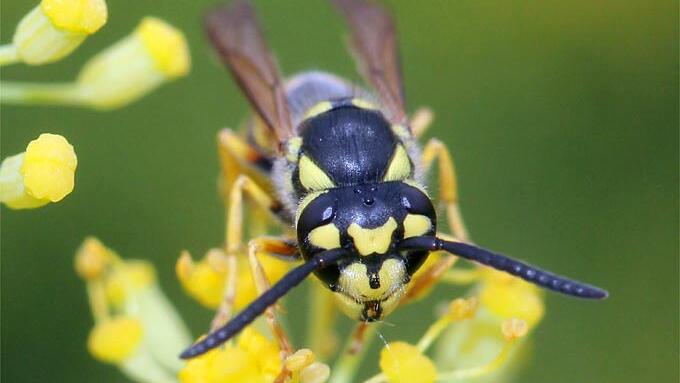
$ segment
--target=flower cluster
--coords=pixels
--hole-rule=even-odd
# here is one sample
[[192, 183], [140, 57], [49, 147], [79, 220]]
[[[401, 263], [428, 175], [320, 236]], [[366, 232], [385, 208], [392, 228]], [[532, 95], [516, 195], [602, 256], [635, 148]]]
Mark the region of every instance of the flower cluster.
[[87, 238], [76, 253], [75, 262], [76, 273], [86, 282], [88, 297], [95, 325], [90, 333], [87, 344], [89, 352], [100, 361], [116, 365], [131, 379], [141, 382], [169, 382], [174, 380], [177, 373], [183, 366], [176, 356], [191, 339], [184, 324], [174, 308], [160, 289], [157, 283], [154, 269], [148, 262], [140, 260], [124, 260], [113, 251], [94, 238]]
[[[76, 82], [59, 84], [37, 84], [1, 82], [0, 103], [37, 104], [41, 103], [77, 105], [102, 109], [117, 108], [133, 102], [165, 82], [186, 75], [190, 68], [190, 56], [183, 34], [162, 20], [147, 16], [130, 35], [90, 59], [81, 70]], [[0, 66], [21, 62], [28, 65], [41, 65], [58, 61], [73, 52], [86, 38], [99, 30], [107, 22], [108, 10], [104, 0], [43, 0], [18, 23], [11, 43], [0, 46]], [[4, 159], [0, 168], [0, 202], [13, 209], [35, 208], [61, 200], [73, 190], [77, 159], [73, 148], [64, 137], [53, 134], [42, 134], [38, 139], [31, 141], [24, 152]]]
[[[470, 285], [466, 298], [453, 298], [415, 343], [405, 339], [387, 341], [379, 356], [378, 373], [364, 383], [425, 383], [455, 381], [503, 381], [513, 376], [512, 360], [520, 360], [526, 336], [542, 319], [544, 311], [542, 291], [532, 285], [503, 273], [482, 267], [464, 268], [456, 266], [457, 257], [436, 251], [414, 276], [400, 304], [414, 304], [427, 297], [436, 284]], [[256, 383], [352, 383], [370, 345], [378, 333], [381, 323], [360, 323], [339, 351], [335, 327], [338, 312], [326, 288], [316, 281], [311, 281], [308, 314], [308, 333], [302, 347], [298, 349], [279, 321], [278, 304], [224, 345], [185, 362], [175, 359], [174, 369], [164, 369], [167, 374], [176, 373], [162, 381], [189, 383], [251, 382]], [[265, 231], [258, 216], [261, 210], [246, 210], [245, 227], [227, 228], [223, 247], [210, 249], [200, 260], [195, 261], [187, 251], [182, 252], [176, 264], [177, 276], [186, 293], [203, 306], [216, 312], [209, 331], [221, 327], [236, 311], [245, 307], [290, 269], [290, 262], [281, 260], [263, 251], [247, 252], [241, 244], [243, 230], [252, 235]], [[152, 329], [143, 316], [134, 316], [122, 309], [117, 323], [95, 318], [96, 327], [90, 338], [89, 349], [100, 360], [117, 363], [125, 373], [141, 382], [152, 381], [127, 369], [128, 360], [138, 353], [132, 344], [147, 344], [146, 352], [152, 356], [159, 344], [144, 340], [148, 331], [165, 331], [163, 339], [175, 339], [174, 348], [163, 345], [165, 351], [172, 350], [175, 358], [182, 347], [191, 343], [181, 325]], [[126, 308], [125, 302], [136, 295], [128, 293], [140, 287], [150, 266], [144, 262], [145, 274], [130, 268], [123, 280], [115, 268], [125, 270], [141, 261], [123, 261], [114, 256], [86, 258], [84, 250], [98, 243], [88, 239], [76, 258], [79, 272], [87, 282], [93, 310], [97, 306]], [[219, 184], [228, 188], [236, 182], [226, 159], [221, 157], [223, 167]], [[181, 323], [165, 297], [157, 290], [156, 303], [146, 302], [150, 307], [162, 306], [173, 313], [176, 323]], [[101, 283], [103, 291], [114, 290], [101, 295], [106, 303], [98, 303], [93, 300], [93, 283]], [[223, 192], [227, 222], [231, 222], [235, 201]], [[103, 275], [100, 259], [119, 259], [108, 263], [113, 269]], [[120, 288], [126, 280], [130, 284], [127, 289]], [[220, 157], [228, 155], [226, 151], [220, 151]], [[334, 359], [332, 367], [325, 363]]]
[[[39, 84], [3, 82], [0, 101], [4, 103], [73, 105], [103, 109], [117, 108], [130, 104], [164, 83], [186, 75], [191, 65], [187, 43], [182, 33], [162, 20], [154, 17], [145, 17], [132, 33], [88, 60], [82, 68], [75, 81], [67, 83]], [[27, 14], [17, 26], [12, 43], [0, 47], [0, 66], [20, 62], [30, 65], [42, 65], [60, 60], [75, 50], [87, 37], [100, 29], [107, 22], [107, 7], [104, 0], [44, 0]]]

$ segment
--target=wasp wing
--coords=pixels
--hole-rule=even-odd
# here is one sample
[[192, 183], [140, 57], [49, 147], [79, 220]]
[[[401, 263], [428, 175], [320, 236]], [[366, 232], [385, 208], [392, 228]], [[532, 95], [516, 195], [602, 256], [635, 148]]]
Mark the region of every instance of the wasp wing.
[[351, 43], [359, 69], [368, 82], [372, 85], [379, 94], [392, 122], [402, 124], [406, 123], [405, 105], [395, 27], [391, 17], [386, 10], [377, 4], [359, 0], [333, 0], [335, 4], [345, 16], [352, 30]]
[[252, 106], [264, 122], [276, 135], [280, 143], [284, 142], [293, 136], [293, 132], [288, 105], [284, 89], [284, 85], [274, 59], [267, 46], [251, 5], [247, 2], [238, 0], [229, 6], [220, 7], [210, 12], [207, 16], [205, 22], [206, 30], [209, 38], [220, 57], [230, 70], [235, 80], [246, 96]]

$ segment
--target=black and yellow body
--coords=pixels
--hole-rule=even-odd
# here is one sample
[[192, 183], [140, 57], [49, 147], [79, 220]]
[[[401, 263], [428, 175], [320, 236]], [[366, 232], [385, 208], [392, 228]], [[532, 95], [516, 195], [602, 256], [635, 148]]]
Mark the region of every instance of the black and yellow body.
[[[374, 90], [374, 94], [331, 74], [320, 72], [303, 72], [284, 82], [265, 43], [251, 7], [247, 2], [236, 0], [233, 5], [211, 11], [206, 21], [208, 36], [256, 113], [247, 125], [246, 140], [226, 131], [220, 135], [230, 171], [246, 174], [232, 179], [230, 209], [241, 209], [242, 194], [249, 193], [253, 201], [271, 212], [296, 238], [251, 240], [248, 251], [264, 250], [304, 261], [232, 319], [184, 352], [182, 358], [190, 358], [208, 351], [235, 335], [295, 286], [313, 273], [331, 290], [342, 310], [354, 319], [367, 322], [381, 320], [399, 305], [413, 276], [431, 252], [440, 250], [508, 273], [548, 289], [581, 298], [598, 299], [606, 297], [606, 291], [562, 277], [468, 243], [458, 206], [454, 167], [448, 151], [439, 141], [431, 140], [422, 150], [416, 142], [426, 123], [406, 116], [394, 27], [390, 17], [380, 6], [360, 0], [333, 0], [352, 28], [352, 41], [359, 68]], [[425, 171], [437, 159], [441, 181], [439, 204], [444, 207], [455, 241], [444, 240], [438, 232], [436, 209], [425, 188]], [[239, 212], [228, 229], [239, 236]], [[437, 280], [433, 270], [426, 278]]]
[[[422, 235], [433, 235], [436, 231], [436, 219], [434, 207], [422, 187], [414, 178], [414, 163], [418, 160], [409, 154], [407, 147], [414, 145], [399, 138], [399, 127], [393, 127], [378, 109], [372, 108], [368, 101], [350, 98], [322, 101], [300, 125], [299, 147], [286, 160], [294, 163], [284, 176], [292, 175], [293, 194], [298, 202], [295, 225], [300, 251], [304, 259], [310, 259], [321, 251], [339, 248], [347, 249], [347, 255], [336, 263], [316, 272], [317, 276], [334, 292], [340, 305], [347, 314], [358, 320], [378, 320], [394, 309], [411, 277], [428, 255], [427, 251], [398, 251], [395, 245], [405, 238]], [[410, 153], [420, 153], [412, 148]]]
[[[268, 158], [272, 164], [270, 176], [277, 186], [279, 200], [285, 201], [286, 214], [296, 231], [299, 251], [303, 259], [309, 260], [321, 251], [342, 248], [347, 252], [337, 263], [316, 271], [315, 275], [334, 292], [340, 307], [351, 317], [358, 320], [372, 321], [381, 319], [395, 308], [413, 274], [423, 263], [430, 252], [424, 250], [398, 251], [395, 245], [405, 238], [436, 234], [436, 212], [422, 182], [419, 148], [404, 126], [391, 124], [374, 102], [370, 94], [329, 73], [306, 72], [295, 76], [286, 82], [286, 91], [289, 105], [299, 105], [290, 112], [298, 133], [284, 144], [286, 156]], [[263, 124], [251, 123], [249, 135], [253, 146], [259, 148], [261, 164], [272, 144]]]

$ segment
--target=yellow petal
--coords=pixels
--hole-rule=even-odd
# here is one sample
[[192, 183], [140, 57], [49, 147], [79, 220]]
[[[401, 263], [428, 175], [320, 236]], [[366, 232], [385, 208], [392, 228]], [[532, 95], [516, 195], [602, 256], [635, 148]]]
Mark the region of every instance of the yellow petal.
[[285, 359], [285, 366], [287, 370], [294, 372], [298, 371], [310, 365], [315, 361], [315, 357], [313, 353], [310, 349], [300, 349], [293, 354], [289, 356]]
[[448, 311], [446, 314], [450, 319], [452, 321], [458, 321], [472, 318], [476, 312], [477, 306], [477, 298], [472, 297], [468, 299], [459, 298], [454, 300], [449, 304]]
[[300, 373], [300, 379], [301, 383], [323, 383], [327, 381], [330, 376], [330, 370], [329, 366], [323, 363], [319, 362], [315, 362], [303, 369]]
[[139, 27], [137, 31], [145, 46], [159, 69], [169, 77], [173, 78], [183, 76], [189, 72], [191, 64], [188, 46], [184, 36], [180, 31], [160, 19], [153, 17], [145, 17]]
[[542, 319], [545, 310], [543, 301], [542, 292], [535, 286], [514, 277], [495, 271], [487, 271], [480, 296], [480, 301], [481, 305], [489, 309], [489, 311], [501, 319], [520, 318], [526, 321], [531, 328]]
[[238, 347], [256, 358], [259, 370], [261, 374], [276, 376], [279, 372], [281, 368], [281, 360], [278, 345], [255, 330], [248, 326], [240, 335], [238, 341]]
[[382, 350], [380, 356], [380, 367], [390, 383], [400, 383], [404, 382], [415, 383], [431, 383], [435, 381], [436, 377], [436, 369], [432, 361], [424, 355], [414, 346], [401, 341], [391, 343]]
[[[216, 309], [223, 299], [226, 275], [226, 270], [218, 270], [213, 267], [213, 263], [207, 261], [207, 256], [196, 264], [191, 258], [188, 252], [183, 252], [177, 262], [176, 267], [176, 274], [186, 292], [192, 297], [207, 308]], [[238, 285], [237, 294], [241, 289], [241, 285]]]
[[257, 378], [260, 372], [257, 366], [257, 356], [251, 354], [239, 348], [233, 347], [228, 347], [217, 353], [208, 368], [210, 380], [207, 382], [257, 382]]
[[109, 264], [110, 260], [108, 249], [97, 239], [93, 237], [88, 237], [83, 243], [76, 253], [75, 262], [75, 267], [76, 271], [80, 277], [86, 280], [92, 280], [101, 277], [104, 271]]
[[88, 348], [91, 354], [96, 358], [102, 361], [110, 363], [119, 363], [131, 356], [140, 344], [143, 332], [142, 327], [139, 321], [135, 319], [124, 317], [120, 317], [97, 324], [91, 332], [88, 339]]
[[41, 3], [42, 10], [55, 26], [73, 33], [92, 34], [101, 28], [107, 21], [107, 7], [104, 0], [43, 0]]
[[75, 172], [77, 165], [77, 158], [73, 148], [63, 136], [52, 134], [41, 134], [38, 139], [31, 141], [27, 147], [23, 164], [20, 171], [24, 179], [24, 183], [27, 193], [38, 199], [46, 199], [53, 202], [60, 201], [73, 190]]
[[526, 321], [516, 318], [512, 318], [502, 322], [501, 327], [502, 332], [504, 336], [507, 340], [514, 340], [525, 336], [528, 332], [529, 328]]

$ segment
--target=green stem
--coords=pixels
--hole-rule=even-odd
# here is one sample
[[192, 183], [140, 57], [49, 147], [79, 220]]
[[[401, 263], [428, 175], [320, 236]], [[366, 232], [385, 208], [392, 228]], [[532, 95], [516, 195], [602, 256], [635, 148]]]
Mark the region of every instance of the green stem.
[[427, 330], [426, 332], [419, 341], [416, 346], [421, 353], [424, 353], [427, 349], [447, 327], [451, 324], [451, 320], [444, 316], [443, 316], [432, 324]]
[[22, 104], [26, 105], [35, 104], [58, 105], [82, 105], [84, 101], [76, 83], [49, 84], [10, 82], [0, 82], [0, 103], [11, 104]]
[[13, 44], [6, 44], [0, 46], [0, 66], [3, 66], [15, 63], [19, 61], [18, 54], [16, 48]]
[[380, 322], [370, 324], [363, 334], [363, 343], [361, 349], [357, 352], [353, 352], [355, 338], [354, 336], [350, 336], [343, 349], [342, 353], [332, 369], [332, 376], [328, 383], [350, 383], [354, 381], [354, 376], [357, 372], [359, 365], [363, 359], [363, 357], [374, 338], [380, 325]]

